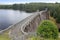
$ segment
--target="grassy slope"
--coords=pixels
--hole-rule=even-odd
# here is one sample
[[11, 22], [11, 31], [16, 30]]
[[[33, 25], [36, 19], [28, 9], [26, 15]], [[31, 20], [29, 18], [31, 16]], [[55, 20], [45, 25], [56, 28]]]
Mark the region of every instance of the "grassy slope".
[[2, 34], [0, 34], [0, 40], [11, 40], [9, 37], [8, 32], [10, 31], [7, 31]]
[[45, 38], [37, 37], [33, 36], [35, 37], [31, 37], [26, 40], [60, 40], [60, 38], [54, 39], [50, 38], [46, 39]]

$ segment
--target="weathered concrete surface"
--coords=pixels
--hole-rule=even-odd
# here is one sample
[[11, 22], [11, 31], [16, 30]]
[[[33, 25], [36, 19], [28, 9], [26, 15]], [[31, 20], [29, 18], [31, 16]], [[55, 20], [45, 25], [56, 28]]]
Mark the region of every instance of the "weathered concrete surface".
[[13, 40], [26, 40], [26, 39], [30, 34], [34, 34], [38, 26], [42, 20], [47, 20], [48, 18], [47, 14], [48, 16], [48, 12], [44, 10], [44, 11], [37, 12], [30, 16], [26, 18], [20, 22], [14, 25], [13, 26], [10, 31], [9, 34], [12, 39]]
[[40, 11], [37, 15], [37, 13], [34, 15], [32, 16], [35, 16], [31, 18], [33, 19], [29, 21], [29, 24], [27, 24], [24, 30], [26, 32], [32, 32], [36, 31], [37, 28], [41, 21], [49, 19], [48, 17], [50, 16], [46, 16], [49, 14], [45, 11]]

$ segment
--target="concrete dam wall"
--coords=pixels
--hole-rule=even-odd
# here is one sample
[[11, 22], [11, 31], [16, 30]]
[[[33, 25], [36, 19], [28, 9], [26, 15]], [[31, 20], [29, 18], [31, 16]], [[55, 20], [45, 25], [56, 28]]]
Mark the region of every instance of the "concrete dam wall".
[[9, 32], [9, 36], [13, 39], [11, 40], [25, 40], [27, 36], [25, 36], [31, 33], [34, 33], [36, 30], [38, 26], [42, 20], [46, 20], [49, 19], [49, 15], [48, 11], [44, 10], [43, 11], [37, 12], [30, 16], [26, 18], [20, 22], [12, 26], [12, 27]]
[[30, 22], [25, 25], [26, 27], [24, 29], [25, 32], [34, 32], [35, 31], [42, 20], [47, 20], [48, 19], [47, 12], [41, 11], [41, 12], [34, 14], [33, 17], [30, 17], [29, 21]]

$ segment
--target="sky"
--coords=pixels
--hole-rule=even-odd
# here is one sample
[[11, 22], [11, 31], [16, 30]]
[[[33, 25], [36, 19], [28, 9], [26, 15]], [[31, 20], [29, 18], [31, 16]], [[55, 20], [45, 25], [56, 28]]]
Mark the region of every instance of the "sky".
[[60, 4], [60, 0], [0, 0], [0, 4], [9, 4], [20, 3], [25, 3], [36, 2], [40, 2], [51, 3], [59, 2]]

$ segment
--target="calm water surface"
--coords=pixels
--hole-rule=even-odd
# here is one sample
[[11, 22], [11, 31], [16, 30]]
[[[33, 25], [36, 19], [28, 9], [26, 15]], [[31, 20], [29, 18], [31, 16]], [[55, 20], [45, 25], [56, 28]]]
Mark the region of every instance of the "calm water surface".
[[33, 14], [31, 13], [27, 13], [22, 11], [16, 10], [8, 10], [0, 9], [0, 30], [2, 30], [8, 27], [13, 24], [17, 23], [18, 22], [31, 15]]

